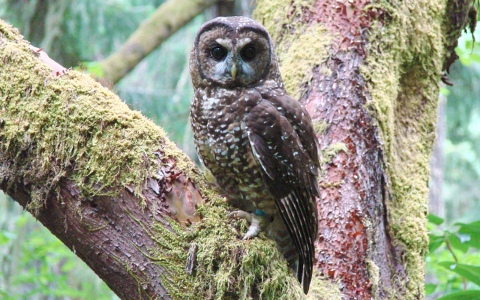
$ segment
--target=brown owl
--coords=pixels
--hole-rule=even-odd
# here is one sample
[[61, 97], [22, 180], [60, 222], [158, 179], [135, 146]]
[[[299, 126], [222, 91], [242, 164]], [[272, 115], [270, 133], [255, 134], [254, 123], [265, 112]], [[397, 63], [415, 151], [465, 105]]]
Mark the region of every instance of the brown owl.
[[317, 236], [318, 217], [315, 200], [320, 195], [317, 180], [319, 165], [317, 147], [318, 142], [309, 115], [303, 107], [286, 93], [278, 67], [272, 41], [266, 29], [256, 21], [243, 17], [220, 17], [206, 23], [198, 30], [190, 57], [190, 68], [195, 94], [191, 106], [191, 119], [196, 149], [203, 165], [211, 171], [218, 185], [227, 194], [232, 205], [241, 210], [231, 212], [230, 217], [245, 218], [251, 223], [244, 239], [253, 238], [261, 230], [278, 243], [279, 250], [283, 253], [307, 294], [311, 279], [314, 260], [314, 242]]

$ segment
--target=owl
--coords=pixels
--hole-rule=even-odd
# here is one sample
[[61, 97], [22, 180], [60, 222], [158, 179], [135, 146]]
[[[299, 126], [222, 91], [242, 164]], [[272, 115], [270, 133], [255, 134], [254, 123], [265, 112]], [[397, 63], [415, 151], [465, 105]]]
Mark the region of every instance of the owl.
[[261, 231], [275, 241], [307, 293], [311, 282], [314, 259], [314, 242], [317, 236], [318, 217], [315, 200], [320, 195], [317, 181], [319, 165], [318, 154], [318, 143], [310, 117], [304, 108], [286, 93], [279, 70], [272, 41], [266, 29], [256, 21], [243, 17], [220, 17], [206, 23], [197, 31], [190, 59], [189, 66], [195, 93], [191, 104], [190, 117], [196, 149], [201, 162], [213, 175], [218, 186], [224, 191], [232, 205], [239, 209], [230, 213], [229, 217], [247, 219], [250, 225], [244, 239], [253, 238]]

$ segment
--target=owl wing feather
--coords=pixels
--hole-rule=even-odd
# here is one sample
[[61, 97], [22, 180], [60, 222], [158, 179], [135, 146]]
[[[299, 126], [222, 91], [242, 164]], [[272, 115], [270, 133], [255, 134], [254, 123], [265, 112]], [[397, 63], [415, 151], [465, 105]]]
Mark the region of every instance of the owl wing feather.
[[[262, 100], [245, 117], [244, 122], [250, 144], [254, 155], [263, 170], [263, 178], [270, 191], [276, 199], [276, 205], [279, 211], [299, 253], [300, 260], [297, 272], [297, 277], [302, 284], [306, 294], [312, 277], [314, 257], [314, 242], [317, 236], [318, 219], [315, 198], [319, 196], [317, 180], [318, 157], [316, 145], [316, 137], [313, 132], [313, 127], [310, 132], [305, 126], [311, 126], [310, 122], [295, 125], [290, 122], [285, 115], [280, 114], [279, 109], [267, 100]], [[301, 109], [293, 111], [299, 114], [296, 118], [301, 118]], [[297, 132], [302, 132], [303, 137]], [[307, 147], [305, 140], [309, 143]]]
[[312, 171], [317, 175], [319, 167], [320, 169], [318, 151], [318, 140], [315, 133], [310, 116], [303, 106], [299, 104], [299, 102], [295, 100], [287, 94], [282, 92], [272, 93], [271, 91], [267, 93], [261, 93], [262, 97], [271, 103], [279, 112], [281, 114], [286, 117], [298, 135], [302, 146], [305, 150], [306, 154], [310, 157], [311, 165], [313, 167]]

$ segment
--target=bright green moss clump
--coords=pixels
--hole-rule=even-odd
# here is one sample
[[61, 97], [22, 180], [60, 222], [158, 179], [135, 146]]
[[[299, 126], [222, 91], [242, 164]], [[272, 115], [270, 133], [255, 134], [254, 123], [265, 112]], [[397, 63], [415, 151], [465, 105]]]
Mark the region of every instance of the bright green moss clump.
[[[305, 299], [303, 292], [297, 280], [292, 274], [282, 256], [277, 250], [273, 241], [263, 238], [257, 238], [247, 241], [242, 241], [241, 237], [246, 233], [247, 225], [244, 221], [229, 221], [226, 217], [228, 213], [224, 200], [218, 197], [212, 197], [212, 202], [206, 205], [200, 205], [198, 212], [204, 217], [201, 222], [186, 230], [172, 219], [169, 223], [173, 226], [173, 233], [160, 224], [149, 224], [147, 232], [151, 232], [159, 249], [149, 249], [149, 253], [143, 253], [155, 263], [161, 266], [174, 276], [163, 281], [169, 292], [175, 299], [282, 299], [286, 300]], [[192, 275], [187, 274], [184, 269], [187, 261], [187, 249], [193, 244], [197, 245], [196, 258]], [[239, 224], [238, 229], [235, 223]]]
[[[0, 140], [1, 151], [7, 153], [11, 159], [19, 157], [10, 168], [12, 172], [16, 169], [20, 181], [28, 182], [34, 192], [29, 208], [35, 210], [42, 206], [45, 196], [58, 181], [64, 177], [75, 180], [85, 198], [103, 193], [111, 195], [124, 186], [132, 186], [139, 195], [143, 181], [158, 169], [153, 151], [158, 150], [159, 142], [166, 140], [164, 131], [145, 118], [138, 112], [132, 111], [110, 91], [94, 81], [87, 75], [72, 70], [64, 76], [54, 78], [50, 76], [50, 70], [38, 61], [16, 31], [4, 22], [0, 22], [0, 56], [3, 62], [0, 72], [0, 117], [1, 123]], [[9, 42], [6, 38], [18, 40], [16, 43]]]

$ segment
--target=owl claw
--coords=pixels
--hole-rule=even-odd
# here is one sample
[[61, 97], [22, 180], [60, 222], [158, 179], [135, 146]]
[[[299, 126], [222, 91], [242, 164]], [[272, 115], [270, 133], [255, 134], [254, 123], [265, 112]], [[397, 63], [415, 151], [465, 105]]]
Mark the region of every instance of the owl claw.
[[242, 240], [247, 240], [257, 236], [260, 233], [261, 229], [260, 224], [263, 217], [259, 216], [254, 213], [249, 213], [244, 211], [238, 210], [239, 211], [234, 211], [232, 212], [227, 216], [228, 218], [243, 219], [247, 220], [250, 224], [250, 225], [246, 234], [245, 235]]
[[227, 217], [231, 219], [235, 218], [236, 219], [244, 219], [250, 222], [252, 221], [252, 217], [253, 213], [249, 213], [245, 211], [239, 210], [235, 211], [231, 211], [233, 212], [229, 213]]

